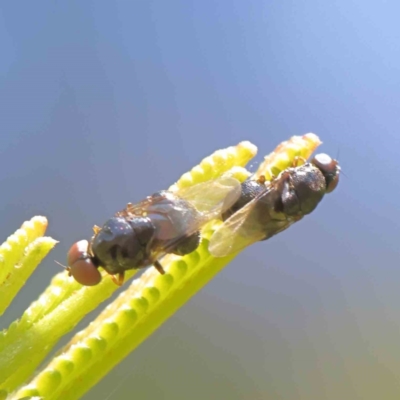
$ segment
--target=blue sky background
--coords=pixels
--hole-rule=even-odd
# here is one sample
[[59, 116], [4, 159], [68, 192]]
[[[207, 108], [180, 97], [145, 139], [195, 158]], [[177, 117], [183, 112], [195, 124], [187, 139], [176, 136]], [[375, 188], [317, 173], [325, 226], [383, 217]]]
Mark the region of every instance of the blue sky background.
[[209, 285], [83, 399], [125, 399], [136, 393], [143, 399], [305, 399], [399, 399], [400, 264], [399, 233], [400, 116], [400, 3], [396, 1], [219, 1], [74, 1], [4, 2], [0, 5], [0, 125], [1, 241], [33, 215], [46, 215], [50, 222], [48, 233], [61, 243], [40, 267], [0, 323], [4, 328], [33, 301], [59, 269], [52, 259], [63, 260], [70, 245], [76, 240], [90, 237], [93, 224], [100, 224], [129, 201], [134, 202], [168, 185], [213, 151], [248, 139], [259, 147], [259, 159], [292, 135], [315, 132], [324, 140], [321, 150], [338, 157], [345, 173], [337, 190], [326, 198], [312, 215], [278, 236], [247, 249]]

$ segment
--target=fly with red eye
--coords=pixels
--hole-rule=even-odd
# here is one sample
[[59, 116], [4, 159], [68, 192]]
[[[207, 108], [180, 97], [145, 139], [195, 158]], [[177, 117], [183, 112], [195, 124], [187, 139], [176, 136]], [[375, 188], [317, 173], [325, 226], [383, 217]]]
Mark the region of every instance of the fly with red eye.
[[214, 232], [209, 244], [209, 251], [215, 257], [223, 257], [236, 252], [258, 241], [265, 240], [284, 230], [314, 210], [325, 195], [335, 189], [339, 181], [340, 169], [337, 161], [325, 154], [318, 154], [310, 162], [284, 170], [269, 183], [261, 176], [257, 179], [250, 178], [241, 184], [233, 178], [221, 178], [214, 181], [202, 183], [175, 193], [166, 191], [159, 192], [134, 205], [129, 203], [126, 208], [107, 221], [102, 228], [94, 227], [95, 233], [90, 242], [80, 241], [71, 246], [67, 258], [70, 273], [80, 284], [88, 286], [96, 285], [103, 279], [98, 267], [103, 268], [119, 286], [123, 283], [125, 271], [142, 268], [152, 265], [163, 275], [164, 270], [159, 261], [166, 254], [186, 255], [195, 250], [200, 242], [200, 230], [202, 225], [214, 218], [220, 218], [225, 222]]
[[318, 154], [310, 162], [284, 170], [270, 182], [266, 182], [262, 177], [255, 179], [251, 177], [241, 185], [241, 195], [236, 203], [226, 209], [222, 216], [224, 222], [214, 233], [210, 240], [209, 251], [215, 257], [223, 257], [236, 252], [258, 241], [266, 240], [289, 227], [314, 210], [326, 194], [332, 192], [339, 182], [340, 168], [337, 161], [325, 154]]
[[74, 243], [68, 252], [67, 259], [69, 273], [75, 280], [83, 285], [90, 286], [97, 285], [103, 279], [99, 269], [101, 267], [109, 274], [116, 284], [123, 285], [125, 271], [153, 266], [163, 275], [165, 271], [159, 261], [166, 254], [186, 255], [194, 251], [200, 244], [200, 230], [203, 225], [212, 219], [220, 217], [222, 212], [236, 202], [241, 192], [240, 182], [231, 177], [222, 177], [215, 180], [205, 182], [173, 192], [169, 191], [160, 191], [136, 204], [129, 203], [122, 211], [118, 212], [101, 227], [94, 227], [94, 235], [89, 242], [84, 240]]

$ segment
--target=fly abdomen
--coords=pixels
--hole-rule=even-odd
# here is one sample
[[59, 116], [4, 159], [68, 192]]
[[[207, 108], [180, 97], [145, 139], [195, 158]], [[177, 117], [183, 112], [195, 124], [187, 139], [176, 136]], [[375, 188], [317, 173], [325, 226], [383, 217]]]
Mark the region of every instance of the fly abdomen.
[[239, 198], [232, 206], [222, 213], [222, 220], [224, 221], [228, 219], [232, 215], [242, 208], [260, 194], [267, 189], [265, 183], [261, 183], [257, 180], [253, 180], [249, 178], [241, 184], [241, 194]]
[[196, 232], [182, 240], [172, 249], [171, 248], [171, 253], [181, 256], [186, 255], [191, 253], [197, 249], [199, 245], [201, 240], [201, 236], [200, 231], [196, 231]]
[[[154, 248], [168, 247], [168, 252], [178, 255], [186, 255], [196, 250], [200, 243], [201, 236], [199, 230], [192, 228], [197, 225], [201, 214], [187, 201], [171, 192], [167, 191], [159, 191], [151, 197], [157, 198], [157, 208], [149, 207], [149, 212], [148, 216], [155, 228], [155, 232], [153, 244]], [[174, 245], [174, 238], [180, 238], [178, 239]]]

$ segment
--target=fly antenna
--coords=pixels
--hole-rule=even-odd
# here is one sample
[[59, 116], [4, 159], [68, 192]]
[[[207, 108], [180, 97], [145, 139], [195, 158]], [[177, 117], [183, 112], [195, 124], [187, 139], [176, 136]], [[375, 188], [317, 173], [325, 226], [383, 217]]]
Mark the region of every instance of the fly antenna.
[[[342, 147], [343, 146], [338, 146], [337, 154], [335, 158], [335, 160], [339, 160]], [[349, 178], [349, 176], [345, 174], [342, 168], [340, 168], [340, 174], [347, 178], [348, 180]]]
[[339, 159], [341, 150], [341, 146], [339, 146], [337, 152], [337, 154], [335, 158], [337, 161]]
[[59, 265], [67, 271], [69, 271], [69, 267], [66, 266], [55, 260], [54, 261], [55, 263]]

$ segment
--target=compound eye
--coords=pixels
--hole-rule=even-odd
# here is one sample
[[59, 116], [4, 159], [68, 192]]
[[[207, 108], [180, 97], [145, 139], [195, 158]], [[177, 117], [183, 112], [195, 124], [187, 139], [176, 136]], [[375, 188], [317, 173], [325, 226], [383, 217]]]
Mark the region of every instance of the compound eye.
[[69, 267], [68, 271], [71, 276], [79, 283], [86, 286], [92, 286], [96, 285], [101, 282], [102, 277], [99, 271], [93, 263], [91, 258], [87, 252], [88, 248], [88, 240], [82, 240], [73, 244], [69, 250], [67, 256], [67, 262]]
[[337, 161], [333, 159], [326, 154], [322, 153], [317, 155], [312, 159], [311, 163], [321, 170], [324, 176], [326, 181], [326, 193], [330, 193], [335, 189], [338, 184], [339, 180], [339, 174], [340, 168]]
[[326, 193], [331, 193], [337, 186], [339, 182], [339, 174], [335, 174], [333, 175], [329, 175], [329, 180], [326, 176], [327, 185], [326, 189]]
[[323, 153], [319, 154], [318, 154], [313, 158], [312, 163], [313, 164], [317, 167], [324, 173], [333, 173], [336, 171], [337, 165], [337, 161], [333, 159], [328, 155]]

